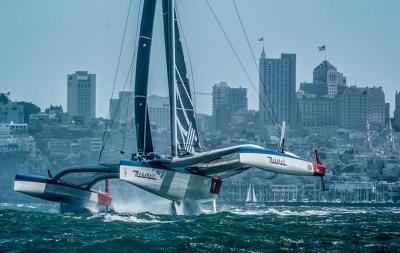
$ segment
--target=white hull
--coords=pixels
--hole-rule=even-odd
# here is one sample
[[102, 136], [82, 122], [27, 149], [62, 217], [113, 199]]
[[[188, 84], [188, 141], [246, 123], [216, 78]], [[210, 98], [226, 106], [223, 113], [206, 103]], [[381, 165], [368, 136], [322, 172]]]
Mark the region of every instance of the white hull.
[[82, 189], [71, 185], [54, 182], [45, 178], [24, 176], [17, 176], [14, 183], [14, 191], [20, 192], [38, 198], [61, 203], [67, 204], [71, 207], [74, 206], [78, 209], [86, 209], [93, 210], [98, 209], [99, 206], [109, 206], [111, 202], [111, 196], [106, 193], [99, 192]]
[[151, 167], [146, 164], [138, 162], [123, 161], [120, 166], [120, 179], [128, 182], [138, 187], [162, 197], [175, 201], [182, 202], [202, 202], [215, 200], [219, 191], [211, 194], [213, 178], [193, 174]]
[[262, 152], [258, 153], [254, 151], [248, 152], [240, 152], [240, 162], [248, 166], [260, 169], [267, 171], [281, 174], [285, 174], [303, 176], [310, 176], [315, 175], [317, 164], [309, 162], [302, 159], [276, 152], [266, 153], [269, 150], [262, 150]]
[[[175, 158], [172, 163], [173, 168], [192, 166], [196, 164], [200, 164], [199, 168], [204, 174], [222, 178], [229, 177], [236, 174], [235, 170], [246, 168], [256, 168], [271, 172], [278, 174], [285, 174], [303, 176], [325, 176], [325, 166], [317, 162], [310, 162], [300, 158], [292, 153], [286, 152], [279, 152], [267, 149], [254, 145], [239, 145], [230, 147], [198, 153], [188, 157], [180, 158]], [[211, 161], [216, 161], [219, 159], [228, 156], [233, 157], [231, 161], [224, 160], [219, 163], [215, 162], [210, 164], [207, 163]], [[205, 162], [205, 167], [200, 165]]]

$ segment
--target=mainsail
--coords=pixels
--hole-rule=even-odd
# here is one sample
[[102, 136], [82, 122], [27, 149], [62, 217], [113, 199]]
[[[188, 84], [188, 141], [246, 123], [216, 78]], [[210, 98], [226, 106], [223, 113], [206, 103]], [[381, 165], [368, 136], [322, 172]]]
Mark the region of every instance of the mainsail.
[[[176, 95], [170, 93], [170, 103], [171, 105], [174, 98], [176, 102], [176, 109], [171, 108], [171, 114], [176, 114], [176, 145], [178, 155], [184, 155], [190, 153], [199, 152], [201, 149], [198, 134], [195, 118], [195, 115], [192, 96], [190, 88], [189, 79], [188, 80], [183, 50], [181, 42], [179, 28], [177, 20], [174, 20], [175, 40], [175, 61], [176, 85]], [[168, 46], [168, 36], [169, 32], [168, 25], [168, 0], [163, 0], [163, 7], [164, 33], [168, 74], [171, 67], [168, 62], [170, 51]], [[173, 90], [170, 86], [168, 90]]]
[[153, 151], [153, 147], [150, 126], [147, 103], [147, 93], [149, 70], [152, 37], [153, 35], [154, 18], [155, 14], [156, 0], [144, 0], [142, 15], [140, 30], [140, 35], [138, 45], [135, 80], [135, 122], [136, 126], [137, 148], [139, 154], [146, 154]]

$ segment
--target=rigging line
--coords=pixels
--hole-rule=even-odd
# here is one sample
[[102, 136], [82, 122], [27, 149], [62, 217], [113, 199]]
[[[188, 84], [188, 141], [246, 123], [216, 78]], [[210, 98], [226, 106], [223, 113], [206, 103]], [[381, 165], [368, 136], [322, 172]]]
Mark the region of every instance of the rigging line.
[[[133, 70], [133, 66], [136, 58], [137, 50], [136, 50], [138, 42], [136, 39], [138, 36], [138, 26], [140, 14], [140, 5], [142, 1], [140, 1], [139, 5], [137, 18], [136, 35], [135, 40], [137, 41], [134, 50], [132, 58], [125, 82], [124, 81], [123, 91], [125, 91], [126, 86], [131, 73]], [[99, 156], [98, 161], [100, 163], [101, 156], [106, 144], [115, 120], [117, 113], [116, 113], [115, 113], [111, 121], [109, 129], [110, 129], [108, 132], [106, 127], [103, 137], [102, 145]], [[121, 100], [119, 98], [116, 110], [116, 112], [118, 112], [120, 106]]]
[[190, 70], [191, 71], [193, 92], [192, 91], [194, 115], [196, 116], [197, 109], [196, 102], [195, 81], [193, 68], [191, 58], [189, 49], [185, 34], [183, 28], [181, 21], [180, 16], [177, 5], [177, 1], [176, 4], [176, 18], [179, 24], [181, 29], [180, 29], [185, 47], [187, 52]]
[[[132, 2], [132, 0], [130, 0], [124, 28], [123, 33], [121, 45], [117, 62], [116, 70], [115, 72], [113, 86], [111, 95], [111, 99], [114, 95], [117, 77], [118, 75], [121, 58], [124, 45], [125, 37], [130, 14]], [[110, 120], [106, 120], [105, 126], [102, 138], [102, 147], [104, 144], [105, 138], [108, 126], [108, 121]], [[103, 146], [99, 154], [99, 158], [98, 160], [100, 163], [100, 161], [103, 149]], [[109, 105], [109, 114], [111, 113], [110, 109], [111, 109]]]
[[[115, 121], [115, 120], [117, 113], [114, 113], [113, 117], [110, 124], [109, 131], [107, 131], [104, 141], [104, 142], [100, 151], [100, 156], [104, 150], [106, 144], [108, 139], [111, 132], [111, 130]], [[132, 59], [128, 73], [128, 74], [123, 87], [123, 91], [125, 91], [126, 86], [129, 79], [129, 77], [132, 70], [133, 72], [133, 64], [135, 59], [135, 55]], [[117, 105], [116, 112], [118, 112], [121, 103], [121, 99], [119, 99]], [[101, 155], [100, 157], [99, 155], [99, 163], [100, 161]]]
[[265, 88], [265, 84], [264, 79], [261, 74], [255, 58], [254, 52], [250, 44], [246, 30], [240, 14], [237, 7], [235, 0], [232, 0], [240, 23], [241, 25], [242, 30], [245, 36], [247, 44], [251, 53], [253, 61], [256, 67], [258, 74], [259, 72], [259, 77], [263, 85], [263, 88], [266, 95], [274, 117], [276, 122], [277, 122], [277, 118], [273, 108], [272, 105], [270, 97]]
[[[272, 105], [271, 100], [265, 86], [264, 78], [262, 76], [258, 65], [257, 64], [257, 63], [254, 52], [250, 44], [249, 39], [240, 14], [236, 4], [235, 0], [232, 0], [237, 15], [243, 32], [246, 39], [247, 44], [252, 56], [253, 61], [256, 67], [257, 71], [259, 75], [260, 81], [261, 79], [263, 89], [265, 93], [275, 121], [275, 125], [277, 128], [278, 129], [277, 123], [278, 121]], [[278, 134], [279, 136], [279, 131]]]
[[[132, 96], [129, 95], [127, 105], [125, 117], [125, 123], [123, 137], [122, 148], [122, 152], [125, 148], [125, 144], [127, 125], [127, 121], [129, 109], [129, 105], [131, 104], [131, 100]], [[140, 11], [140, 7], [142, 4], [142, 0], [140, 0], [139, 5], [138, 11], [137, 15], [136, 30], [135, 38], [137, 38], [139, 29], [139, 21]], [[130, 81], [129, 79], [130, 84], [129, 91], [132, 91], [133, 93], [133, 68], [132, 71], [130, 73]], [[135, 46], [134, 51], [134, 58], [137, 52], [137, 46]], [[135, 43], [138, 44], [138, 42]]]
[[[211, 12], [219, 27], [228, 43], [235, 56], [241, 67], [254, 89], [257, 95], [260, 97], [260, 96], [251, 78], [239, 56], [233, 45], [230, 40], [227, 34], [211, 6], [208, 0], [205, 0], [205, 1], [209, 8]], [[260, 101], [264, 108], [268, 111], [267, 107], [266, 106], [262, 100], [260, 100]]]
[[[146, 155], [146, 146], [147, 130], [147, 123], [148, 121], [150, 125], [150, 120], [146, 117], [148, 117], [148, 98], [146, 95], [145, 102], [145, 111], [144, 126], [144, 130], [143, 147], [142, 154], [140, 155]], [[151, 129], [149, 130], [151, 131]], [[151, 132], [149, 133], [151, 134]], [[149, 127], [150, 129], [150, 126]]]
[[[129, 97], [128, 95], [127, 107], [126, 105], [125, 121], [123, 122], [125, 122], [123, 135], [122, 148], [121, 150], [123, 151], [125, 148], [126, 135], [127, 127], [127, 122], [129, 110], [129, 107], [131, 103], [131, 100], [132, 96], [128, 93]], [[129, 80], [130, 84], [129, 91], [132, 91], [133, 81], [132, 83], [133, 77], [133, 71], [130, 71], [130, 76]]]

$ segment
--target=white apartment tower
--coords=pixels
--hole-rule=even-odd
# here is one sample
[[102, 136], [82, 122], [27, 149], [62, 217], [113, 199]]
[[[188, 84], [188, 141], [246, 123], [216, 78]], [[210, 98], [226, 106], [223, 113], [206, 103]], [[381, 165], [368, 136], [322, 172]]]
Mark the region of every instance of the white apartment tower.
[[87, 119], [96, 118], [96, 74], [90, 74], [86, 71], [78, 71], [73, 74], [68, 74], [67, 79], [67, 112], [69, 118], [77, 117]]
[[271, 125], [272, 121], [271, 118], [276, 118], [278, 124], [285, 120], [290, 126], [294, 126], [296, 122], [296, 54], [281, 54], [281, 58], [267, 58], [264, 50], [263, 49], [259, 64], [260, 78], [259, 83], [260, 101], [259, 105], [260, 117], [260, 123], [262, 127], [266, 124]]

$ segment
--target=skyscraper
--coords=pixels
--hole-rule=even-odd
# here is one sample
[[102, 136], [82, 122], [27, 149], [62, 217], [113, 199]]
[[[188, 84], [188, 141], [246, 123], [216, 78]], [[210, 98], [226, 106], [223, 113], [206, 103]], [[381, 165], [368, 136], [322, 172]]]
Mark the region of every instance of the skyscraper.
[[170, 128], [170, 119], [169, 102], [169, 98], [156, 95], [150, 95], [148, 98], [148, 108], [150, 123], [153, 125], [158, 129], [169, 130]]
[[242, 87], [236, 88], [229, 87], [226, 82], [221, 82], [213, 85], [212, 100], [212, 110], [215, 128], [218, 130], [221, 130], [228, 127], [231, 122], [231, 117], [233, 113], [241, 111], [247, 111], [248, 106], [247, 93], [247, 89]]
[[272, 123], [273, 112], [277, 119], [278, 123], [285, 121], [291, 126], [295, 125], [296, 121], [296, 54], [281, 54], [281, 58], [266, 58], [265, 52], [263, 49], [259, 64], [260, 76], [259, 85], [260, 101], [259, 105], [260, 117], [260, 122], [261, 126], [273, 124]]
[[301, 82], [300, 85], [300, 91], [307, 95], [314, 95], [318, 97], [325, 96], [328, 94], [327, 87], [326, 85], [322, 85], [317, 83]]
[[229, 94], [230, 88], [227, 84], [226, 82], [221, 82], [214, 85], [212, 91], [212, 114], [215, 118], [217, 110], [221, 110], [221, 109], [229, 106]]
[[400, 130], [400, 92], [397, 92], [396, 90], [395, 98], [395, 102], [394, 119], [394, 126], [398, 129]]
[[123, 122], [127, 121], [127, 122], [131, 121], [134, 117], [134, 93], [131, 91], [122, 91], [124, 92], [119, 92], [119, 97], [116, 99], [110, 99], [110, 119], [115, 119], [115, 121]]
[[96, 74], [90, 74], [86, 71], [77, 71], [73, 74], [68, 74], [67, 79], [67, 111], [69, 119], [76, 117], [87, 119], [94, 118], [96, 117]]
[[385, 103], [385, 124], [389, 124], [390, 118], [390, 103]]
[[338, 107], [337, 109], [338, 113], [338, 118], [340, 127], [352, 129], [364, 130], [368, 123], [383, 126], [385, 122], [385, 96], [381, 87], [358, 87], [352, 86], [350, 87], [346, 87], [341, 93], [337, 95]]
[[325, 87], [327, 93], [326, 95], [333, 97], [338, 94], [338, 90], [342, 87], [346, 86], [346, 77], [341, 73], [337, 71], [336, 67], [335, 67], [330, 63], [326, 60], [323, 60], [318, 66], [314, 68], [313, 75], [313, 83], [320, 86]]
[[321, 133], [325, 134], [331, 132], [332, 129], [336, 129], [338, 125], [337, 121], [337, 117], [336, 102], [334, 98], [327, 96], [318, 96], [314, 94], [305, 94], [301, 92], [298, 92], [297, 104], [298, 120], [299, 126], [311, 133]]

